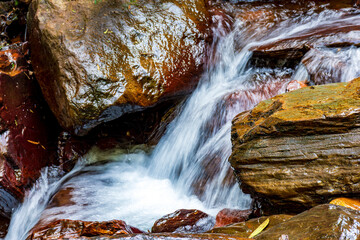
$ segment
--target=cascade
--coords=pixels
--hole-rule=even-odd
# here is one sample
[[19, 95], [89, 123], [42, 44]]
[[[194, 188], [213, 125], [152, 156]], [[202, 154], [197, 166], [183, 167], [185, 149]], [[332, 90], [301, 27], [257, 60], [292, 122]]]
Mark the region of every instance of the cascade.
[[[196, 208], [213, 215], [224, 207], [245, 209], [250, 207], [251, 197], [241, 192], [238, 184], [234, 179], [227, 159], [231, 153], [231, 143], [230, 134], [232, 118], [238, 113], [249, 109], [263, 100], [285, 91], [284, 78], [303, 80], [309, 78], [303, 66], [299, 65], [296, 69], [283, 68], [274, 70], [263, 67], [250, 67], [251, 47], [280, 39], [325, 23], [329, 24], [342, 16], [342, 12], [326, 10], [319, 13], [315, 12], [290, 18], [279, 16], [283, 18], [271, 32], [265, 30], [270, 26], [262, 25], [256, 26], [257, 30], [240, 19], [235, 21], [232, 31], [226, 35], [221, 26], [214, 31], [216, 44], [213, 48], [211, 64], [206, 69], [197, 88], [179, 108], [178, 115], [169, 125], [166, 132], [154, 149], [145, 150], [140, 147], [132, 149], [115, 149], [110, 152], [92, 151], [84, 157], [87, 163], [98, 162], [94, 164], [81, 164], [69, 173], [62, 177], [57, 170], [55, 174], [49, 174], [49, 169], [45, 170], [38, 182], [28, 194], [26, 200], [14, 213], [6, 239], [25, 239], [27, 233], [40, 218], [50, 221], [55, 218], [63, 218], [100, 221], [104, 220], [119, 219], [144, 230], [150, 229], [154, 221], [164, 215], [181, 208]], [[71, 189], [71, 204], [59, 207], [46, 207], [51, 198], [59, 189]], [[350, 48], [338, 55], [335, 61], [347, 61], [358, 58], [359, 53], [357, 49]], [[350, 64], [341, 70], [342, 81], [348, 81], [360, 71]], [[324, 63], [323, 69], [336, 63], [329, 61]], [[319, 60], [312, 58], [314, 69]], [[329, 51], [329, 55], [338, 53]], [[108, 162], [100, 162], [104, 158]]]

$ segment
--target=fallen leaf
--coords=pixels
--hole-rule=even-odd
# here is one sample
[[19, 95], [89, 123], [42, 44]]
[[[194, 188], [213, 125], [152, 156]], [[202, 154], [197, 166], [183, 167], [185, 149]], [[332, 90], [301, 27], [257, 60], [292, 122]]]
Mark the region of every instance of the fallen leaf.
[[29, 140], [27, 140], [28, 142], [36, 145], [40, 144], [40, 142], [33, 141]]
[[259, 227], [255, 229], [249, 237], [250, 238], [252, 238], [260, 233], [266, 228], [269, 223], [269, 218], [267, 218]]

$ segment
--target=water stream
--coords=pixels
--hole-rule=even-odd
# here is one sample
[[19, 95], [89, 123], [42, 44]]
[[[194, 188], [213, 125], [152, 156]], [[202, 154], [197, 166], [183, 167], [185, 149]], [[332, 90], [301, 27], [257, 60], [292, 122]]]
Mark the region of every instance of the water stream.
[[[228, 161], [231, 151], [231, 142], [230, 137], [231, 121], [237, 113], [250, 109], [259, 102], [275, 95], [285, 92], [286, 82], [292, 79], [305, 80], [310, 77], [300, 64], [296, 69], [273, 69], [249, 67], [251, 55], [249, 49], [253, 46], [270, 42], [325, 23], [329, 24], [345, 14], [340, 11], [325, 10], [320, 12], [309, 10], [306, 14], [283, 12], [273, 12], [277, 21], [270, 26], [263, 23], [265, 15], [260, 16], [251, 24], [240, 18], [235, 21], [232, 32], [228, 33], [220, 26], [215, 30], [215, 43], [212, 55], [214, 64], [206, 69], [198, 87], [188, 99], [178, 109], [179, 114], [168, 127], [166, 133], [154, 149], [145, 149], [139, 146], [132, 149], [115, 149], [103, 153], [95, 149], [85, 157], [85, 161], [98, 164], [80, 164], [71, 172], [62, 177], [61, 172], [55, 169], [56, 174], [49, 174], [49, 169], [45, 170], [37, 185], [30, 191], [24, 203], [14, 213], [6, 240], [13, 240], [25, 239], [27, 233], [40, 219], [48, 221], [55, 218], [64, 218], [84, 220], [103, 220], [120, 219], [143, 230], [150, 229], [155, 220], [180, 208], [199, 209], [213, 215], [224, 207], [245, 209], [250, 207], [251, 198], [242, 192], [233, 177]], [[46, 207], [51, 198], [60, 189], [69, 190], [71, 197], [68, 205]], [[337, 54], [335, 59], [343, 59], [347, 62], [358, 58], [359, 53], [357, 49], [350, 48], [339, 53], [329, 50], [326, 54]], [[359, 75], [359, 63], [355, 66], [350, 64], [342, 68], [341, 77], [342, 81], [347, 81]], [[335, 63], [329, 59], [323, 63], [322, 69]], [[314, 69], [320, 60], [312, 58]]]

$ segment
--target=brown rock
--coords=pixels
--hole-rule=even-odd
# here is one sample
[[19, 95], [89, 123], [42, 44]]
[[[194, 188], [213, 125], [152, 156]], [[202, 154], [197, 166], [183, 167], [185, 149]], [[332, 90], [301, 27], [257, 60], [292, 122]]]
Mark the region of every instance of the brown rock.
[[359, 199], [341, 198], [337, 198], [333, 200], [329, 203], [332, 204], [337, 205], [349, 208], [356, 210], [360, 210], [360, 201]]
[[346, 208], [341, 206], [329, 205], [323, 205], [317, 206], [307, 211], [293, 217], [285, 222], [279, 224], [269, 229], [264, 231], [254, 238], [257, 240], [278, 240], [283, 234], [287, 235], [289, 240], [303, 240], [326, 239], [330, 240], [347, 239], [359, 239], [360, 235], [360, 216], [358, 211]]
[[220, 227], [234, 223], [246, 221], [249, 217], [252, 212], [252, 210], [250, 209], [246, 210], [232, 209], [225, 208], [218, 213], [216, 217], [216, 222], [214, 227]]
[[46, 100], [62, 126], [69, 130], [73, 130], [81, 136], [100, 123], [115, 119], [126, 113], [133, 112], [156, 104], [161, 101], [182, 95], [195, 87], [205, 58], [208, 36], [208, 13], [203, 0], [190, 0], [182, 1], [170, 0], [158, 2], [140, 0], [133, 4], [126, 4], [121, 0], [109, 2], [101, 1], [96, 4], [92, 1], [84, 0], [78, 1], [56, 0], [35, 0], [30, 6], [28, 22], [34, 69]]
[[265, 220], [269, 218], [269, 223], [266, 229], [269, 229], [292, 218], [294, 216], [290, 215], [281, 214], [279, 215], [265, 216], [258, 218], [251, 219], [245, 222], [241, 222], [222, 227], [215, 228], [208, 232], [211, 233], [226, 234], [230, 234], [245, 238], [250, 236], [250, 234], [262, 224]]
[[348, 83], [342, 83], [303, 88], [295, 91], [280, 95], [260, 103], [253, 110], [239, 114], [233, 121], [232, 135], [233, 151], [230, 161], [235, 170], [236, 174], [241, 181], [243, 190], [257, 196], [263, 197], [263, 204], [270, 203], [294, 212], [325, 202], [339, 195], [356, 197], [360, 195], [360, 178], [357, 173], [359, 159], [356, 153], [360, 150], [358, 145], [360, 128], [358, 121], [360, 114], [360, 78]]
[[209, 233], [195, 234], [173, 233], [159, 233], [157, 234], [141, 234], [126, 236], [119, 236], [118, 239], [128, 239], [149, 240], [177, 240], [182, 239], [187, 240], [191, 239], [192, 240], [210, 240], [208, 239], [215, 240], [251, 240], [247, 238], [243, 238], [236, 235], [226, 234]]
[[165, 216], [156, 221], [153, 226], [151, 232], [154, 233], [170, 232], [183, 233], [194, 233], [205, 232], [213, 227], [215, 222], [213, 218], [207, 214], [201, 211], [192, 209], [193, 210], [184, 209], [180, 209], [171, 214]]
[[75, 220], [63, 219], [61, 220], [57, 220], [48, 224], [45, 226], [35, 226], [31, 233], [27, 239], [29, 240], [52, 239], [64, 239], [68, 238], [75, 239], [83, 239], [83, 237], [107, 237], [115, 235], [132, 234], [133, 232], [129, 226], [124, 222], [120, 220], [116, 220], [100, 222], [95, 222]]
[[335, 47], [358, 46], [360, 43], [359, 25], [360, 21], [360, 17], [345, 13], [342, 18], [335, 19], [331, 22], [327, 22], [316, 26], [312, 28], [303, 30], [281, 39], [261, 45], [253, 47], [249, 50], [253, 51], [252, 63], [261, 66], [266, 65], [271, 67], [278, 66], [294, 67], [298, 64], [307, 51], [313, 48], [322, 47]]

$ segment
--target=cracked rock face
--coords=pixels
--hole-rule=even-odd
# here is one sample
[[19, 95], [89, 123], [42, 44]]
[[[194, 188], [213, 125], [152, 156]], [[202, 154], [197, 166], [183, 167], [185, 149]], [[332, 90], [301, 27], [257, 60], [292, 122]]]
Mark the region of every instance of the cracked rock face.
[[59, 0], [37, 0], [32, 2], [29, 12], [29, 33], [33, 66], [44, 95], [51, 108], [61, 125], [79, 135], [83, 135], [98, 124], [115, 119], [126, 113], [140, 110], [171, 98], [183, 95], [195, 87], [206, 56], [206, 50], [209, 40], [209, 23], [208, 12], [203, 0], [171, 1], [128, 1], [119, 0], [94, 2], [86, 0], [75, 1]]
[[237, 176], [241, 180], [243, 190], [259, 197], [265, 206], [271, 206], [276, 205], [289, 211], [296, 212], [327, 201], [337, 196], [360, 196], [360, 177], [358, 173], [360, 169], [358, 154], [360, 150], [360, 130], [359, 126], [360, 106], [360, 79], [356, 79], [349, 83], [340, 83], [304, 88], [272, 98], [262, 102], [250, 111], [239, 114], [233, 121], [232, 134], [233, 151], [230, 161]]

